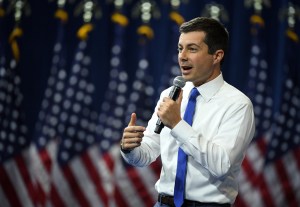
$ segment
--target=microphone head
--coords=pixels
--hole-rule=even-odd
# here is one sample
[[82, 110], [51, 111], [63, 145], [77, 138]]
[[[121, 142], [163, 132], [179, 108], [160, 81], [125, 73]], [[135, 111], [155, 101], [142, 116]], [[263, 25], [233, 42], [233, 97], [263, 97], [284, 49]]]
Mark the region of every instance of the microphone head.
[[179, 76], [175, 77], [173, 81], [173, 85], [177, 87], [182, 88], [184, 87], [186, 82], [184, 78], [182, 76]]

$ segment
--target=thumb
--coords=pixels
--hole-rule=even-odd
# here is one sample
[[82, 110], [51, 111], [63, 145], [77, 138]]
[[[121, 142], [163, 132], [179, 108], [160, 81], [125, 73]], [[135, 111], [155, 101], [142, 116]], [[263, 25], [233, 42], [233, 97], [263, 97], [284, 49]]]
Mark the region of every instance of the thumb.
[[129, 126], [135, 126], [136, 124], [136, 120], [137, 118], [135, 113], [133, 113], [132, 112], [130, 121], [128, 125]]

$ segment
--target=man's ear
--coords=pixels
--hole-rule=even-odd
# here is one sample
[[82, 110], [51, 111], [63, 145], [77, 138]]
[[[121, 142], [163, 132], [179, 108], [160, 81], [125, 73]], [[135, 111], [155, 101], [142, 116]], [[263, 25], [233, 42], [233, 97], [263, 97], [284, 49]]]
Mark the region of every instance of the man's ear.
[[224, 51], [222, 50], [217, 50], [214, 54], [214, 64], [219, 63], [220, 63], [224, 56]]

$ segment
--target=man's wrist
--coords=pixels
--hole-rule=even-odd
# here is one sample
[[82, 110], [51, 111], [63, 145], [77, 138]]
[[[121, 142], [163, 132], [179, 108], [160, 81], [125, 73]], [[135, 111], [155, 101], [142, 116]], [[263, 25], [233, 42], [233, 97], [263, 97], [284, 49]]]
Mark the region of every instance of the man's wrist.
[[171, 126], [171, 130], [178, 125], [178, 123], [183, 119], [179, 119], [176, 123]]
[[132, 150], [133, 149], [123, 149], [123, 143], [121, 139], [120, 144], [120, 148], [123, 153], [126, 154], [130, 153]]

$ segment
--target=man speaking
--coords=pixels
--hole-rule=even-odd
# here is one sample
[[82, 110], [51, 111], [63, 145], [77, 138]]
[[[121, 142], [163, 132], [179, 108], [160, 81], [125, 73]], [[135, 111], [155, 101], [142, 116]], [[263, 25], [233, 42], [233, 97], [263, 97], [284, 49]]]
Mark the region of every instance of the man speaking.
[[[154, 186], [159, 194], [156, 206], [183, 206], [206, 207], [231, 206], [234, 202], [238, 193], [238, 183], [237, 179], [246, 150], [253, 137], [255, 129], [253, 107], [250, 99], [237, 89], [224, 81], [221, 70], [221, 66], [227, 50], [229, 36], [225, 27], [213, 18], [199, 17], [182, 24], [180, 28], [180, 35], [178, 43], [178, 60], [182, 75], [186, 83], [176, 98], [169, 97], [174, 86], [169, 88], [162, 92], [154, 113], [146, 128], [142, 126], [136, 126], [137, 115], [133, 112], [129, 125], [124, 130], [121, 142], [121, 153], [123, 157], [129, 164], [140, 167], [149, 165], [161, 155], [162, 165], [160, 177]], [[164, 125], [159, 131], [155, 130], [159, 121]]]

